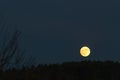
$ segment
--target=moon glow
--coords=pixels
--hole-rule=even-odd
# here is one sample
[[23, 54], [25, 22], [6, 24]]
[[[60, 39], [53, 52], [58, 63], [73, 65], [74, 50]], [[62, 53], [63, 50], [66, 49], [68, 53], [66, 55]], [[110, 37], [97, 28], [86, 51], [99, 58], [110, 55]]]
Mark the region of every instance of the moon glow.
[[81, 56], [86, 57], [88, 57], [89, 56], [91, 51], [90, 52], [90, 48], [86, 46], [83, 46], [80, 50], [80, 52]]

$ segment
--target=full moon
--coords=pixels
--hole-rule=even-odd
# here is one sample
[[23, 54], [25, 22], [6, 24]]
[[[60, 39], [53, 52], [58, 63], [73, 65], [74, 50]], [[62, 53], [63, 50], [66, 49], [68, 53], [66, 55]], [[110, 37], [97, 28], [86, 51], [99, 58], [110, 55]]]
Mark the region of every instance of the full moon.
[[88, 57], [89, 56], [91, 51], [90, 52], [90, 48], [86, 46], [83, 46], [80, 50], [80, 52], [81, 56], [86, 57]]

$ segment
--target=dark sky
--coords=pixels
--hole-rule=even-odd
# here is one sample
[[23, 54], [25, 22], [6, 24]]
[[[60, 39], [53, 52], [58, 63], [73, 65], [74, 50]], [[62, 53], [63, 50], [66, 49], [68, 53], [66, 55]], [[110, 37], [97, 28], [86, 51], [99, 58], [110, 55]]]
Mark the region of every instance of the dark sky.
[[79, 54], [79, 50], [82, 45], [87, 45], [91, 48], [92, 52], [90, 56], [86, 58], [85, 59], [93, 60], [108, 60], [119, 61], [120, 57], [120, 5], [120, 1], [118, 0], [0, 0], [0, 11], [2, 16], [7, 16], [8, 18], [7, 17], [8, 26], [12, 25], [16, 25], [21, 31], [22, 32], [23, 40], [21, 44], [23, 44], [23, 49], [24, 47], [28, 54], [32, 54], [36, 59], [39, 63], [60, 63], [66, 61], [79, 61], [84, 59], [85, 58], [82, 58]]

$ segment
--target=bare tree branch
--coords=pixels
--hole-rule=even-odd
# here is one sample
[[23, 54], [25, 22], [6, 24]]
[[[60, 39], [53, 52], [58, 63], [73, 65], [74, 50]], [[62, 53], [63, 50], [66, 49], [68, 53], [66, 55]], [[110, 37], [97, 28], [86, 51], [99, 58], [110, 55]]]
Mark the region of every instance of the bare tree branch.
[[7, 29], [6, 25], [6, 21], [5, 23], [1, 23], [0, 26], [0, 39], [3, 39], [1, 43], [2, 43], [0, 46], [0, 70], [1, 70], [7, 66], [8, 68], [11, 64], [12, 65], [18, 66], [17, 67], [21, 65], [22, 67], [22, 64], [29, 64], [27, 66], [33, 65], [33, 61], [35, 61], [35, 57], [34, 60], [32, 56], [27, 56], [27, 63], [24, 62], [26, 62], [25, 59], [26, 61], [25, 56], [25, 51], [21, 51], [20, 48], [20, 44], [19, 43], [21, 32], [17, 30], [14, 31], [10, 39], [8, 39], [9, 36], [10, 38], [9, 33], [6, 29]]

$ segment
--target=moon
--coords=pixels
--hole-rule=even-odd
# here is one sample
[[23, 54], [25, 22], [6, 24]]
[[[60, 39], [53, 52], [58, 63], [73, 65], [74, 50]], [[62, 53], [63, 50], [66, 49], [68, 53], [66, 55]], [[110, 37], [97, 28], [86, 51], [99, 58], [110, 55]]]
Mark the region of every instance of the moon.
[[80, 52], [81, 56], [86, 57], [88, 57], [90, 55], [91, 51], [89, 47], [85, 46], [83, 46], [80, 50]]

